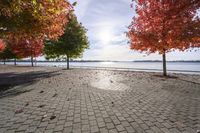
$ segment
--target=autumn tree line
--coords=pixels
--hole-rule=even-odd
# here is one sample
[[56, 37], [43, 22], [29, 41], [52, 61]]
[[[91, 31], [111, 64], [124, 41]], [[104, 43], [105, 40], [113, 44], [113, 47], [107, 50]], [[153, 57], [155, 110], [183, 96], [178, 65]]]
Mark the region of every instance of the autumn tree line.
[[76, 58], [81, 56], [85, 49], [89, 47], [88, 39], [86, 35], [86, 29], [78, 21], [76, 16], [75, 16], [73, 7], [77, 4], [75, 3], [71, 4], [65, 0], [22, 0], [18, 1], [12, 0], [11, 1], [5, 0], [1, 0], [0, 3], [0, 59], [4, 60], [9, 59], [18, 59], [30, 57], [32, 65], [33, 67], [33, 58], [38, 56], [45, 55], [47, 59], [58, 58], [67, 59], [69, 69], [69, 58]]
[[[81, 23], [78, 23], [77, 19], [73, 12], [73, 7], [75, 4], [72, 5], [65, 0], [21, 0], [17, 1], [13, 0], [8, 1], [6, 0], [0, 0], [0, 44], [1, 58], [5, 58], [4, 53], [12, 53], [5, 57], [14, 58], [36, 57], [45, 54], [47, 59], [56, 58], [64, 58], [69, 62], [69, 58], [75, 58], [81, 56], [84, 50], [89, 47], [88, 40], [86, 34], [86, 30]], [[163, 75], [167, 77], [166, 53], [177, 50], [184, 51], [192, 48], [196, 48], [200, 47], [200, 19], [197, 11], [200, 9], [200, 0], [132, 0], [132, 8], [136, 14], [133, 18], [127, 33], [129, 39], [131, 49], [140, 51], [148, 54], [155, 53], [161, 54], [163, 59]]]

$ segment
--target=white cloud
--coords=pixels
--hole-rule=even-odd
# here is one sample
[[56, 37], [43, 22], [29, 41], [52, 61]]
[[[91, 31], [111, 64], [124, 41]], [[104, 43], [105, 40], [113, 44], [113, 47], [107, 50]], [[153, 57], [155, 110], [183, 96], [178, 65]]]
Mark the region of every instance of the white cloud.
[[90, 2], [92, 1], [90, 0], [85, 0], [83, 3], [82, 0], [70, 0], [70, 4], [71, 3], [77, 2], [77, 5], [75, 7], [75, 12], [77, 15], [79, 19], [80, 19], [85, 16], [85, 14], [89, 7], [88, 7]]
[[[88, 30], [88, 36], [91, 43], [91, 48], [84, 53], [83, 59], [100, 60], [160, 60], [161, 56], [157, 54], [152, 54], [148, 56], [145, 54], [140, 53], [135, 51], [131, 51], [127, 42], [128, 41], [124, 33], [129, 29], [125, 28], [131, 23], [132, 18], [135, 14], [133, 9], [130, 8], [131, 0], [93, 0], [77, 0], [78, 4], [75, 9], [75, 12], [79, 19]], [[200, 60], [200, 51], [196, 52], [176, 52], [178, 51], [167, 54], [168, 60]], [[76, 0], [71, 0], [69, 1], [73, 2]]]

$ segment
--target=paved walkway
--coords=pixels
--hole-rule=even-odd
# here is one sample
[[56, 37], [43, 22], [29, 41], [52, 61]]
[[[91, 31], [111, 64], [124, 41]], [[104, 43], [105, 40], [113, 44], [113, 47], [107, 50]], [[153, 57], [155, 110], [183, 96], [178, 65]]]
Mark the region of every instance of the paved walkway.
[[49, 133], [53, 132], [76, 133], [93, 133], [97, 132], [104, 133], [133, 133], [131, 132], [144, 133], [196, 133], [199, 128], [200, 131], [200, 76], [174, 75], [178, 78], [164, 78], [157, 76], [159, 74], [153, 73], [131, 72], [96, 70], [83, 70], [79, 69], [67, 70], [63, 70], [60, 68], [44, 68], [40, 67], [32, 68], [22, 67], [0, 66], [0, 132], [7, 133], [20, 132]]

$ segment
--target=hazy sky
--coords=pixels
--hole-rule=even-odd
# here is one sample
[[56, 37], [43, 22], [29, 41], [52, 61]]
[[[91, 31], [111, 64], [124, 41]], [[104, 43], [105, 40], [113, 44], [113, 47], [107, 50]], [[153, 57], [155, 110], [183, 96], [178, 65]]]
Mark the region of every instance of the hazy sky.
[[[75, 12], [78, 17], [79, 21], [83, 23], [83, 24], [88, 30], [88, 35], [90, 43], [90, 49], [85, 52], [82, 59], [99, 60], [152, 60], [156, 60], [161, 59], [161, 56], [157, 54], [146, 55], [145, 53], [138, 53], [140, 52], [130, 50], [129, 45], [127, 42], [128, 40], [126, 37], [125, 33], [127, 30], [127, 26], [131, 23], [132, 18], [135, 14], [133, 9], [130, 8], [131, 0], [76, 0], [78, 3], [75, 8]], [[200, 49], [196, 52], [174, 52], [167, 54], [168, 60], [200, 60]], [[70, 2], [74, 2], [75, 0], [70, 0]]]

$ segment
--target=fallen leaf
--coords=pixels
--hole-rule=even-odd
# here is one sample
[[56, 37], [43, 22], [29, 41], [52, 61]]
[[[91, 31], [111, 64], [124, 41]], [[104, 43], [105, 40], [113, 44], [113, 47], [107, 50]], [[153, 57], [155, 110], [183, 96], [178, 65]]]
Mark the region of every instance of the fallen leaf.
[[29, 102], [28, 102], [24, 105], [27, 106], [29, 105]]
[[114, 107], [114, 102], [110, 102], [112, 103], [112, 107]]
[[47, 117], [47, 114], [46, 114], [42, 116], [42, 120], [43, 119]]
[[15, 114], [18, 114], [23, 112], [23, 109], [17, 109], [15, 112]]
[[47, 116], [47, 114], [46, 114], [42, 116], [41, 121], [43, 121]]
[[38, 108], [42, 108], [46, 105], [43, 104], [41, 105], [39, 105]]
[[52, 96], [55, 97], [59, 94], [56, 93]]
[[52, 120], [56, 118], [55, 114], [54, 116], [53, 114], [50, 118], [50, 120]]

